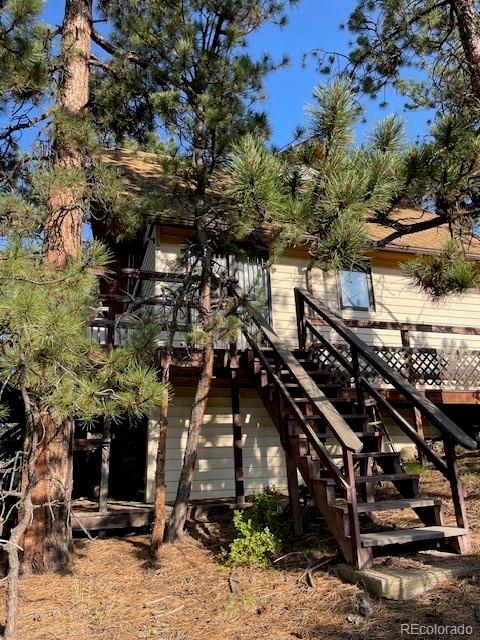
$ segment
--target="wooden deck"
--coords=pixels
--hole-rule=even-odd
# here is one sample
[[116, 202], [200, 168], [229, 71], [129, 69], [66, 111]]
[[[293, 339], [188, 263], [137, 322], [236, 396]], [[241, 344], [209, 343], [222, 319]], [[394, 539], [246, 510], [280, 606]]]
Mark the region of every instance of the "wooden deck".
[[[107, 509], [103, 511], [99, 510], [98, 502], [84, 499], [73, 500], [72, 517], [72, 530], [77, 533], [115, 529], [137, 529], [147, 527], [153, 523], [153, 505], [144, 502], [126, 501], [107, 499]], [[206, 500], [199, 502], [193, 502], [188, 506], [187, 519], [197, 521], [205, 520], [210, 517], [227, 513], [231, 510], [239, 508], [233, 500]], [[166, 517], [170, 516], [172, 509], [172, 505], [166, 505]]]
[[140, 528], [150, 525], [153, 519], [153, 514], [152, 505], [140, 502], [122, 501], [109, 499], [107, 503], [107, 509], [103, 511], [99, 511], [98, 502], [82, 499], [73, 501], [72, 528], [73, 532], [81, 532], [85, 529], [88, 531], [94, 531], [110, 529], [127, 529]]

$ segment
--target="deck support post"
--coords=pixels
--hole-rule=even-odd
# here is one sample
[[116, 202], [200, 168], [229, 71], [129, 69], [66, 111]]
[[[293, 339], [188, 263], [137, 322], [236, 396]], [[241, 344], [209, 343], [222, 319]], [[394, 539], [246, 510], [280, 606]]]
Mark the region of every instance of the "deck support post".
[[230, 343], [230, 372], [231, 394], [233, 441], [234, 470], [235, 486], [235, 503], [237, 508], [245, 508], [244, 472], [243, 465], [243, 446], [242, 427], [240, 411], [240, 406], [239, 383], [238, 379], [239, 373], [239, 360], [236, 343]]
[[293, 531], [294, 537], [303, 537], [303, 528], [302, 515], [297, 468], [294, 455], [291, 449], [292, 448], [289, 437], [285, 445], [285, 451], [287, 478], [289, 502], [293, 523]]
[[[424, 440], [425, 438], [423, 421], [421, 412], [415, 407], [413, 407], [413, 417], [414, 421], [415, 429], [420, 437]], [[417, 453], [418, 459], [420, 464], [423, 464], [424, 460], [424, 456], [420, 448], [417, 445]]]
[[[410, 382], [412, 382], [412, 356], [410, 336], [410, 330], [403, 328], [400, 330], [402, 346], [404, 350], [405, 356], [404, 372], [403, 373], [404, 377]], [[416, 431], [423, 440], [424, 438], [424, 427], [421, 413], [416, 406], [412, 407], [413, 419]], [[423, 453], [420, 448], [417, 445], [417, 455], [419, 463], [423, 465], [424, 459]]]
[[299, 349], [306, 349], [307, 334], [305, 312], [305, 307], [304, 300], [300, 296], [297, 290], [295, 288], [295, 299], [296, 313], [297, 327], [298, 343]]
[[110, 418], [105, 417], [103, 421], [103, 433], [101, 449], [101, 473], [99, 495], [99, 506], [98, 510], [101, 512], [107, 511], [108, 489], [109, 482], [110, 460], [111, 436], [111, 423]]
[[471, 545], [470, 536], [468, 532], [468, 522], [465, 504], [465, 500], [463, 484], [461, 478], [456, 454], [454, 441], [450, 438], [444, 437], [443, 441], [444, 443], [445, 461], [449, 470], [451, 490], [457, 526], [461, 528], [465, 528], [467, 531], [466, 535], [462, 536], [457, 539], [457, 551], [460, 553], [468, 553], [471, 549]]
[[372, 554], [370, 549], [363, 548], [361, 545], [360, 530], [357, 501], [356, 482], [353, 457], [352, 452], [343, 447], [343, 459], [345, 472], [349, 486], [347, 497], [349, 528], [349, 536], [351, 543], [351, 559], [349, 559], [356, 568], [361, 570], [369, 568], [372, 563]]

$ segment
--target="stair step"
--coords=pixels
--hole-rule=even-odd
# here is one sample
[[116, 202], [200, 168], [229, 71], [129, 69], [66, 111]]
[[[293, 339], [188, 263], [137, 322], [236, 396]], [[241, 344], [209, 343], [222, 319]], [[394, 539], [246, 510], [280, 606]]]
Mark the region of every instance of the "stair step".
[[[409, 508], [414, 509], [414, 508], [433, 507], [442, 503], [441, 499], [421, 498], [411, 498], [409, 499], [404, 499], [366, 503], [358, 503], [357, 508], [359, 513], [364, 513], [380, 511], [395, 510], [401, 510]], [[344, 512], [348, 512], [348, 505], [345, 504], [336, 506]]]
[[419, 475], [399, 473], [397, 474], [377, 474], [365, 476], [358, 476], [355, 478], [356, 484], [363, 484], [372, 482], [379, 482], [388, 481], [392, 482], [399, 481], [406, 481], [411, 480], [418, 481], [420, 476]]
[[361, 547], [378, 547], [399, 544], [406, 544], [419, 541], [428, 540], [439, 540], [452, 537], [462, 536], [467, 534], [467, 529], [458, 527], [438, 526], [428, 526], [430, 527], [413, 528], [362, 534], [360, 536]]
[[[351, 400], [350, 400], [343, 398], [331, 398], [327, 397], [328, 401], [333, 404], [351, 404]], [[301, 397], [297, 397], [293, 400], [298, 404], [305, 404], [311, 402], [309, 398]], [[347, 410], [349, 409], [346, 406]], [[360, 415], [358, 414], [353, 414], [356, 415]], [[349, 415], [351, 414], [346, 414]]]
[[[371, 452], [365, 452], [364, 451], [357, 453], [353, 452], [352, 454], [355, 459], [380, 458], [394, 458], [399, 456], [399, 452], [377, 452], [379, 451]], [[334, 459], [343, 459], [343, 454], [333, 454], [331, 457]], [[359, 432], [361, 436], [364, 433]]]
[[362, 458], [362, 459], [371, 457], [374, 458], [385, 458], [389, 457], [391, 458], [398, 457], [400, 453], [394, 452], [365, 452], [363, 451], [359, 453], [353, 453], [353, 457], [358, 459]]

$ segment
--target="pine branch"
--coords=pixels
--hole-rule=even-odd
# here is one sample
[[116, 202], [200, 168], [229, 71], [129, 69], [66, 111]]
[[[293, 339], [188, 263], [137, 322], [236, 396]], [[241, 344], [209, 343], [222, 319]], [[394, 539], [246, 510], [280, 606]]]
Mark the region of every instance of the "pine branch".
[[[396, 230], [385, 237], [375, 242], [374, 246], [379, 248], [386, 246], [395, 240], [402, 237], [423, 231], [433, 229], [452, 222], [457, 219], [474, 218], [478, 217], [478, 211], [473, 212], [464, 212], [454, 218], [443, 215], [440, 215], [428, 220], [411, 224], [402, 224], [393, 222], [390, 226], [396, 229]], [[370, 218], [369, 222], [379, 222], [375, 220]]]
[[89, 65], [97, 67], [109, 74], [116, 79], [120, 79], [119, 74], [115, 72], [113, 68], [108, 64], [99, 59], [95, 55], [91, 54], [89, 61]]
[[47, 111], [33, 118], [29, 118], [26, 116], [20, 116], [17, 121], [17, 122], [11, 125], [0, 130], [0, 139], [5, 139], [10, 137], [14, 133], [18, 131], [30, 128], [49, 118], [51, 114], [51, 110], [47, 110]]
[[148, 62], [142, 59], [139, 55], [134, 52], [124, 50], [114, 45], [100, 34], [95, 28], [92, 28], [91, 36], [93, 41], [106, 52], [115, 57], [123, 57], [137, 64], [143, 68], [148, 68]]

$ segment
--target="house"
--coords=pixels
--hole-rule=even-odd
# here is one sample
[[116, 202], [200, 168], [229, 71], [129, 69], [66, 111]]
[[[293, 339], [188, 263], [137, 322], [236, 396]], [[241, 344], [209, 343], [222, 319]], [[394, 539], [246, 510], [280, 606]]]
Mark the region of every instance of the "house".
[[[400, 448], [418, 446], [420, 453], [432, 463], [451, 468], [452, 445], [445, 448], [447, 462], [431, 456], [424, 437], [439, 435], [454, 443], [472, 447], [480, 417], [480, 291], [473, 290], [460, 297], [434, 302], [411, 286], [400, 265], [415, 255], [439, 251], [448, 237], [447, 231], [439, 227], [397, 239], [372, 253], [370, 270], [326, 274], [317, 268], [309, 269], [308, 244], [285, 252], [269, 267], [267, 246], [264, 257], [233, 262], [223, 255], [222, 267], [229, 270], [245, 291], [254, 290], [264, 303], [259, 326], [270, 348], [257, 351], [246, 336], [238, 388], [239, 420], [232, 433], [232, 374], [220, 348], [214, 383], [202, 431], [200, 450], [191, 498], [200, 501], [243, 497], [270, 485], [296, 493], [297, 470], [323, 506], [331, 529], [346, 527], [347, 537], [356, 537], [349, 508], [340, 514], [331, 508], [333, 487], [323, 481], [326, 472], [337, 476], [331, 460], [342, 458], [344, 474], [348, 468], [345, 451], [360, 453], [367, 440], [377, 453], [365, 453], [360, 466], [363, 475], [373, 475], [367, 457], [385, 460], [384, 469], [405, 500], [420, 501], [411, 505], [429, 529], [443, 527], [439, 505], [419, 497], [418, 483], [394, 475], [400, 473], [398, 454]], [[101, 342], [121, 342], [129, 327], [114, 320], [127, 308], [122, 293], [145, 298], [160, 294], [174, 274], [173, 266], [192, 230], [190, 220], [168, 215], [162, 225], [150, 226], [141, 239], [122, 245], [117, 254], [119, 279], [102, 298], [104, 314], [92, 323], [92, 334]], [[173, 501], [180, 471], [198, 364], [193, 357], [174, 367], [172, 381], [175, 391], [170, 410], [167, 449], [167, 500]], [[153, 500], [156, 446], [158, 430], [157, 416], [151, 416], [147, 423], [125, 444], [119, 476], [135, 473], [136, 496], [121, 494], [111, 478], [110, 493], [119, 499]], [[109, 153], [109, 161], [125, 170], [133, 188], [152, 188], [161, 178], [161, 169], [146, 155], [123, 150]], [[458, 498], [457, 530], [448, 532], [457, 551], [468, 549], [466, 517], [460, 490]], [[397, 217], [413, 222], [427, 218], [430, 213], [412, 210], [400, 210]], [[368, 565], [368, 549], [379, 541], [368, 540], [352, 561], [359, 565]], [[368, 479], [358, 491], [367, 504], [375, 500]], [[472, 239], [467, 251], [473, 260], [480, 260], [480, 240]], [[174, 343], [180, 352], [187, 349], [186, 334], [179, 330]], [[368, 228], [373, 239], [385, 238], [387, 231], [377, 224]], [[311, 432], [312, 425], [326, 423], [329, 430], [322, 437]], [[137, 450], [129, 467], [125, 465], [125, 451], [131, 452]], [[447, 470], [454, 494], [458, 489], [457, 480]], [[347, 558], [351, 548], [337, 538]], [[308, 484], [317, 473], [321, 488]], [[234, 438], [242, 456], [234, 456]], [[287, 415], [287, 434], [281, 432]], [[350, 524], [339, 524], [339, 520], [350, 518]]]

